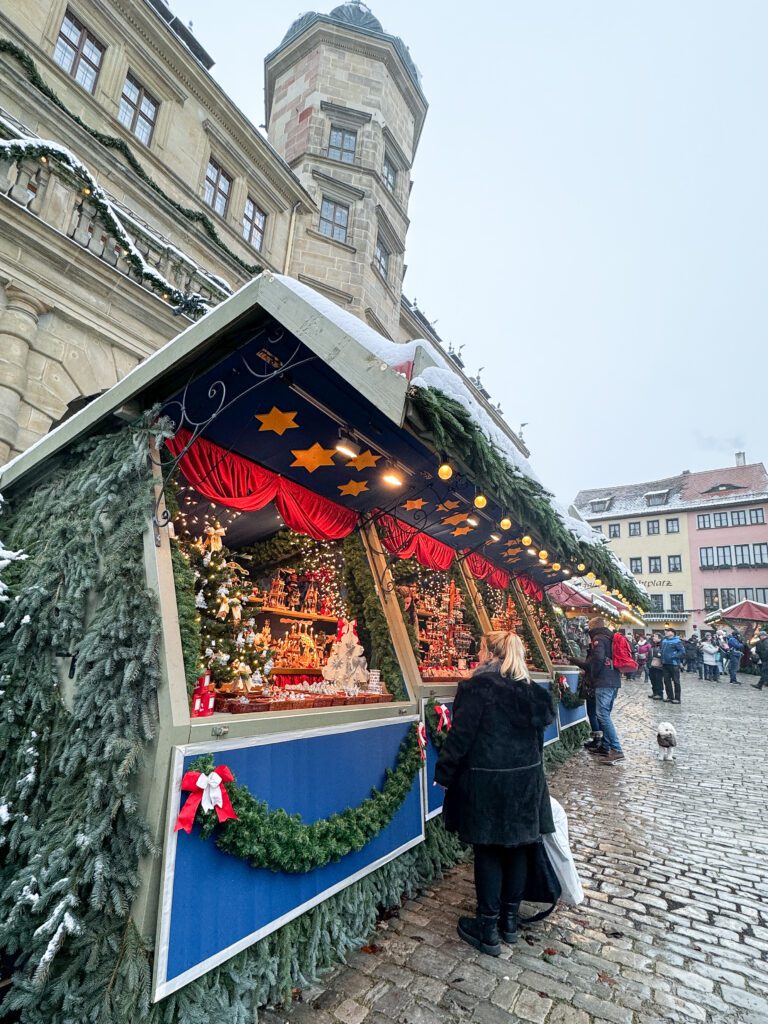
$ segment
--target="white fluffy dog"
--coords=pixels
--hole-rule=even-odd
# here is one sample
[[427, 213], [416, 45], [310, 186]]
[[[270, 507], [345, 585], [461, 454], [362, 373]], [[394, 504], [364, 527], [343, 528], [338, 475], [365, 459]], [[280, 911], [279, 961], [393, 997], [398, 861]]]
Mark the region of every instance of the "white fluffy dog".
[[669, 722], [660, 722], [657, 728], [657, 741], [660, 749], [659, 758], [662, 761], [675, 761], [675, 749], [677, 745], [677, 733], [673, 724]]

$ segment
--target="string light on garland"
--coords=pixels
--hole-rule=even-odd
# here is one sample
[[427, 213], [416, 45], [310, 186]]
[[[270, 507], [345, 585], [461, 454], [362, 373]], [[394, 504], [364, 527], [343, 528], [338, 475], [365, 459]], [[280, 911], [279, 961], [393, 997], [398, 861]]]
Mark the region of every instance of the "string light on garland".
[[502, 530], [507, 531], [511, 528], [512, 524], [511, 519], [505, 515], [500, 521], [499, 525]]
[[521, 539], [521, 544], [525, 547], [529, 547], [532, 543], [532, 536], [525, 534]]
[[444, 458], [437, 471], [439, 478], [444, 481], [450, 480], [453, 476], [453, 468]]
[[587, 574], [587, 578], [589, 581], [593, 581], [597, 578], [596, 577], [594, 572], [590, 572], [588, 573]]
[[585, 571], [586, 567], [587, 566], [583, 563], [579, 563], [577, 566], [577, 570], [582, 573]]
[[549, 552], [545, 549], [541, 549], [539, 552], [539, 556], [538, 556], [541, 560], [545, 561], [547, 560], [549, 556]]
[[561, 564], [558, 562], [553, 562], [552, 567], [553, 571], [558, 572], [561, 568]]
[[485, 508], [487, 504], [487, 499], [485, 495], [481, 493], [475, 495], [474, 502], [474, 506], [479, 509]]
[[526, 549], [528, 555], [535, 556], [537, 555], [537, 551], [534, 547], [530, 547]]

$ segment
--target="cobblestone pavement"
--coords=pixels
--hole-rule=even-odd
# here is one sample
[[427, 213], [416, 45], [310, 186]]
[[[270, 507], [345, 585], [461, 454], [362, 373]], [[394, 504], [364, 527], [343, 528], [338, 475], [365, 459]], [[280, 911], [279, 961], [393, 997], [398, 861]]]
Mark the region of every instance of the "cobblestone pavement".
[[[456, 916], [474, 911], [471, 866], [458, 867], [433, 889], [406, 904], [397, 917], [381, 923], [373, 941], [379, 952], [359, 953], [288, 1010], [264, 1014], [269, 1024], [363, 1024], [437, 1024], [441, 1022], [568, 1024], [655, 1024], [666, 1021], [768, 1024], [768, 783], [766, 776], [768, 693], [749, 688], [752, 677], [742, 675], [743, 685], [703, 682], [684, 675], [681, 707], [648, 701], [643, 682], [628, 682], [622, 690], [615, 716], [628, 757], [622, 765], [599, 766], [587, 752], [578, 754], [551, 779], [551, 790], [568, 811], [572, 844], [587, 896], [580, 908], [560, 908], [550, 919], [525, 931], [517, 947], [504, 947], [500, 960], [483, 956], [457, 939]], [[654, 727], [663, 719], [674, 721], [679, 733], [678, 760], [672, 764], [658, 762]]]

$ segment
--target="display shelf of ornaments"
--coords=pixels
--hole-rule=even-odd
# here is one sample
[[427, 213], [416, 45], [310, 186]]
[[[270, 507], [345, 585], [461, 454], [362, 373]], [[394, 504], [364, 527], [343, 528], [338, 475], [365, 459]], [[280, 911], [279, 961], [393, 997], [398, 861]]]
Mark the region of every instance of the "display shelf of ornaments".
[[411, 588], [411, 597], [414, 602], [420, 655], [420, 674], [424, 682], [455, 682], [469, 676], [475, 663], [471, 653], [473, 638], [471, 630], [465, 619], [465, 612], [463, 596], [453, 581], [449, 581], [437, 593]]

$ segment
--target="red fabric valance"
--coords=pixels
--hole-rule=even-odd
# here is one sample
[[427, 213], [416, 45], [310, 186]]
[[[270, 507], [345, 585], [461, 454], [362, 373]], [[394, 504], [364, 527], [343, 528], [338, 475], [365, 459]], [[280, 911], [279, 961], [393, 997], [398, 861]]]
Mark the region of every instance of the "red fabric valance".
[[508, 572], [493, 565], [490, 561], [480, 554], [474, 552], [466, 555], [466, 564], [472, 576], [478, 580], [485, 581], [496, 589], [507, 590], [510, 578]]
[[543, 598], [543, 590], [541, 586], [526, 575], [519, 575], [516, 579], [521, 588], [526, 595], [540, 602]]
[[456, 555], [455, 550], [442, 542], [434, 539], [390, 515], [386, 514], [379, 518], [383, 533], [382, 544], [389, 553], [404, 559], [414, 557], [424, 567], [435, 570], [448, 570]]
[[[191, 485], [205, 498], [228, 507], [246, 511], [257, 511], [273, 501], [286, 524], [291, 529], [319, 540], [334, 540], [347, 537], [359, 523], [357, 513], [313, 492], [294, 482], [256, 464], [242, 456], [233, 453], [202, 437], [198, 437], [180, 460], [180, 468]], [[192, 437], [188, 431], [180, 430], [175, 437], [166, 441], [167, 448], [177, 457]]]

